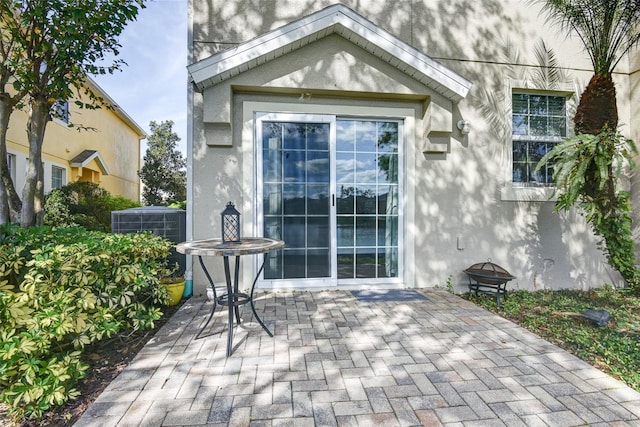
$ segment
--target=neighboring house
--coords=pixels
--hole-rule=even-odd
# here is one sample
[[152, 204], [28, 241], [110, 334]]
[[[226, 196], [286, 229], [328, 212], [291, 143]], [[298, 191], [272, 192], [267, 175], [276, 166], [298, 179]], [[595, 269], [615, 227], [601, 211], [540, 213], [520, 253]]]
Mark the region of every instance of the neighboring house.
[[[243, 234], [282, 238], [287, 248], [271, 257], [259, 282], [260, 287], [334, 288], [419, 287], [444, 286], [449, 278], [461, 291], [467, 280], [463, 270], [473, 264], [491, 259], [517, 277], [508, 287], [524, 289], [587, 288], [620, 281], [596, 246], [597, 240], [578, 212], [555, 214], [549, 171], [533, 172], [539, 158], [551, 146], [572, 132], [572, 115], [578, 96], [592, 75], [591, 65], [578, 40], [567, 38], [541, 16], [539, 7], [525, 0], [467, 2], [462, 0], [346, 1], [342, 4], [307, 0], [249, 2], [245, 0], [193, 1], [190, 35], [190, 137], [188, 141], [188, 238], [200, 239], [220, 236], [220, 211], [232, 200], [241, 212]], [[638, 141], [637, 61], [622, 60], [615, 74], [622, 131]], [[542, 41], [552, 50], [563, 68], [560, 81], [546, 77], [535, 54]], [[194, 291], [203, 294], [206, 284], [199, 266], [194, 262]], [[243, 284], [248, 287], [257, 263], [243, 263]]]
[[[125, 112], [92, 80], [88, 78], [88, 86], [115, 108], [83, 109], [76, 106], [72, 100], [59, 102], [54, 107], [56, 111], [46, 130], [42, 153], [45, 177], [44, 181], [45, 193], [75, 181], [87, 181], [96, 183], [114, 195], [122, 196], [135, 201], [140, 201], [140, 183], [137, 173], [140, 167], [140, 140], [146, 137], [144, 130]], [[14, 112], [11, 118], [7, 140], [9, 167], [17, 191], [20, 195], [25, 183], [28, 155], [28, 146], [26, 130], [27, 113], [19, 110]]]

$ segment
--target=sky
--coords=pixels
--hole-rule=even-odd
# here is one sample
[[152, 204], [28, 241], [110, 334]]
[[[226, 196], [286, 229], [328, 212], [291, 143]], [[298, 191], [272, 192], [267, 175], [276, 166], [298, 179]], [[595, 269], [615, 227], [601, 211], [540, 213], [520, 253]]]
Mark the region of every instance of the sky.
[[[122, 69], [111, 75], [91, 77], [146, 133], [150, 135], [149, 122], [174, 121], [173, 130], [180, 139], [177, 147], [186, 154], [187, 122], [187, 70], [187, 0], [151, 0], [146, 3], [146, 8], [140, 11], [136, 20], [129, 23], [120, 37], [120, 53], [118, 57], [126, 62]], [[141, 151], [142, 157], [146, 150], [146, 144], [143, 140]]]

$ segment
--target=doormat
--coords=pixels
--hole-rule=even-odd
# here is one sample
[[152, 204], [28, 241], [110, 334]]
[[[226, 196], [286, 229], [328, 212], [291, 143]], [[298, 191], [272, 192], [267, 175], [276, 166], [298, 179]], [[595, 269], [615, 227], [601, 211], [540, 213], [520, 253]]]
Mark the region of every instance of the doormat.
[[352, 295], [362, 302], [378, 302], [401, 301], [405, 301], [428, 300], [428, 298], [422, 294], [414, 290], [406, 290], [373, 290], [351, 291]]

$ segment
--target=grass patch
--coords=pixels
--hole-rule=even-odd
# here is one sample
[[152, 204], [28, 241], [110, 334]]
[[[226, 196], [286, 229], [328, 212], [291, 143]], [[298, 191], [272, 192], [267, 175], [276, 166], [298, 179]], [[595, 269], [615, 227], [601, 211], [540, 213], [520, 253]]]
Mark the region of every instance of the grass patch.
[[[518, 324], [570, 352], [599, 369], [617, 378], [636, 390], [640, 392], [640, 297], [626, 290], [604, 287], [588, 291], [561, 290], [557, 291], [517, 291], [509, 292], [508, 299], [502, 301], [502, 308], [498, 308], [494, 297], [486, 295], [475, 296], [467, 294], [465, 298], [489, 310]], [[588, 309], [607, 310], [611, 317], [606, 325], [599, 327], [589, 320], [571, 313], [583, 314]]]

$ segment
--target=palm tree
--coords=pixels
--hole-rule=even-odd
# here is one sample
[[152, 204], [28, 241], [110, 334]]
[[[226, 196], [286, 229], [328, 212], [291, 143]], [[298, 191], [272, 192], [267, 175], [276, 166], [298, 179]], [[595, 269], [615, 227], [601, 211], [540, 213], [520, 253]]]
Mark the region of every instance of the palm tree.
[[542, 11], [568, 35], [574, 33], [579, 37], [592, 62], [594, 74], [581, 96], [574, 120], [576, 134], [599, 134], [605, 126], [614, 131], [619, 123], [616, 104], [616, 94], [612, 73], [619, 62], [628, 52], [640, 42], [640, 0], [543, 0], [535, 2], [542, 3]]
[[629, 193], [618, 189], [617, 184], [621, 162], [628, 160], [634, 143], [618, 134], [618, 118], [615, 87], [612, 77], [613, 71], [622, 58], [640, 42], [640, 0], [532, 0], [542, 4], [542, 12], [569, 35], [575, 33], [580, 39], [592, 62], [594, 73], [581, 96], [574, 119], [575, 136], [559, 144], [540, 161], [539, 167], [551, 159], [554, 163], [554, 180], [557, 188], [563, 191], [558, 197], [557, 210], [568, 210], [576, 203], [586, 214], [587, 220], [604, 242], [603, 249], [611, 266], [618, 270], [630, 285], [640, 291], [640, 275], [635, 267], [634, 244], [631, 231]]

